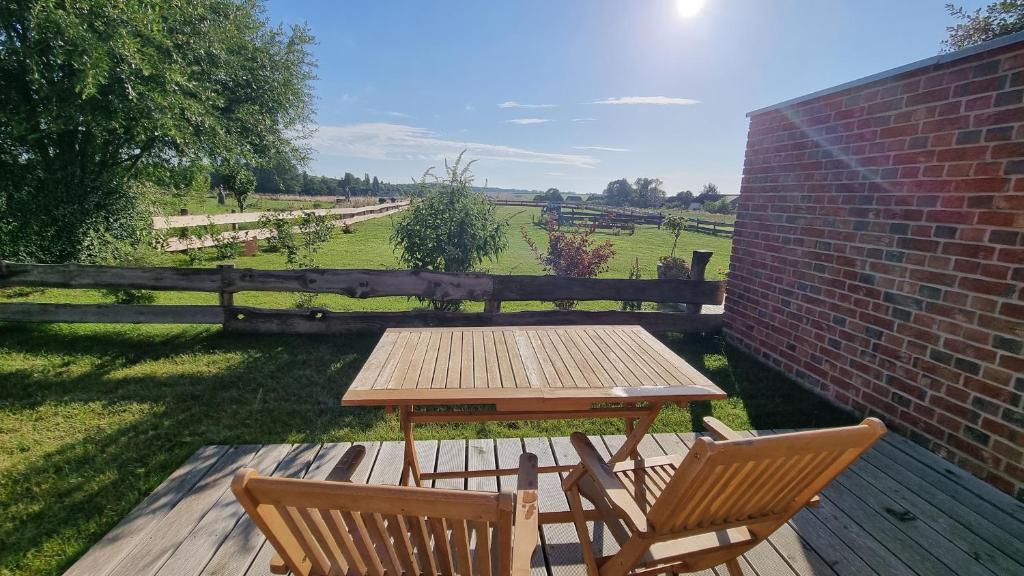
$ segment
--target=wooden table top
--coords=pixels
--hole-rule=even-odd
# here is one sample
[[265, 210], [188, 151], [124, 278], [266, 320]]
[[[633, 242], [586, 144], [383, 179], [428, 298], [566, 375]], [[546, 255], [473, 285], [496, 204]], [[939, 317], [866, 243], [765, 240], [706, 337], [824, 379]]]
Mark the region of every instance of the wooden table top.
[[524, 327], [454, 328], [388, 328], [341, 401], [345, 405], [493, 404], [499, 409], [553, 410], [587, 408], [594, 402], [684, 401], [726, 398], [724, 392], [640, 326], [534, 326]]

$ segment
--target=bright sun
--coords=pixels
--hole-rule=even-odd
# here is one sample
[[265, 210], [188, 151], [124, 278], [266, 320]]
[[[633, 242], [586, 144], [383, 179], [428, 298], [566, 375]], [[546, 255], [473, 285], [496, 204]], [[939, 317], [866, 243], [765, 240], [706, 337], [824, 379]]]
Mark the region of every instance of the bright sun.
[[704, 4], [704, 0], [676, 0], [676, 5], [677, 11], [681, 17], [688, 18], [693, 17], [699, 13]]

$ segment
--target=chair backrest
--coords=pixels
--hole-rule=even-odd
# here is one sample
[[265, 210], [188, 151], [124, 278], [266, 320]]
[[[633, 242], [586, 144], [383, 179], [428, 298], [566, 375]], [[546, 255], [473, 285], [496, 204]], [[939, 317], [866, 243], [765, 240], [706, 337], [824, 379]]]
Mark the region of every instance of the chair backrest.
[[776, 526], [787, 520], [885, 433], [885, 426], [877, 419], [869, 418], [857, 426], [799, 432], [745, 439], [717, 441], [702, 436], [684, 459], [647, 515], [657, 534], [692, 534], [735, 527]]
[[298, 576], [365, 574], [376, 576], [435, 574], [449, 576], [508, 576], [511, 572], [513, 506], [515, 498], [512, 494], [426, 488], [373, 485], [267, 477], [244, 468], [234, 478], [232, 489], [245, 510], [279, 553], [288, 569]]

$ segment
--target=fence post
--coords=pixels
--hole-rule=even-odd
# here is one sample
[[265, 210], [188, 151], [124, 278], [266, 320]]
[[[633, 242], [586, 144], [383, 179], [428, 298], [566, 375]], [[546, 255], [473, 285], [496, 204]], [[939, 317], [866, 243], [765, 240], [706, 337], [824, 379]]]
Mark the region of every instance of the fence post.
[[[704, 281], [707, 265], [713, 253], [712, 251], [700, 250], [694, 250], [692, 254], [691, 262], [690, 279], [696, 281]], [[702, 310], [702, 304], [686, 304], [687, 313], [696, 314], [700, 314]]]
[[231, 312], [228, 310], [234, 306], [233, 293], [226, 290], [231, 284], [230, 276], [231, 272], [234, 268], [234, 264], [221, 264], [217, 266], [220, 271], [221, 277], [221, 289], [219, 293], [219, 303], [222, 309], [224, 316], [224, 321], [222, 321], [222, 329], [226, 327], [228, 314]]
[[502, 300], [489, 300], [491, 299], [485, 301], [484, 310], [485, 313], [499, 313], [501, 310]]

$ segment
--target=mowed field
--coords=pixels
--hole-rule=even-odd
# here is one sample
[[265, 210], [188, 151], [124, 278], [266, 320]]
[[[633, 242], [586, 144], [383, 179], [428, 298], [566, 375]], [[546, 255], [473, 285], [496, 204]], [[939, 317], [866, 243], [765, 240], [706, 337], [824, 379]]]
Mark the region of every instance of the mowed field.
[[[318, 266], [325, 268], [397, 269], [402, 267], [390, 240], [396, 214], [355, 224], [355, 234], [342, 234], [339, 230], [317, 256]], [[672, 237], [667, 231], [648, 225], [637, 226], [635, 234], [598, 231], [592, 237], [598, 242], [609, 240], [614, 244], [615, 254], [604, 277], [627, 278], [635, 259], [639, 261], [644, 278], [655, 278], [657, 259], [671, 252]], [[509, 222], [508, 248], [496, 261], [485, 261], [479, 270], [497, 274], [540, 274], [544, 273], [522, 237], [522, 229], [541, 247], [546, 247], [546, 231], [532, 223], [539, 215], [539, 209], [500, 206], [498, 214]], [[685, 231], [678, 241], [677, 254], [688, 259], [692, 250], [711, 250], [714, 254], [708, 269], [708, 279], [722, 279], [727, 271], [732, 239]], [[98, 290], [65, 290], [61, 289], [31, 290], [0, 290], [0, 300], [15, 301], [99, 303], [111, 301], [111, 297]], [[317, 306], [340, 311], [369, 310], [407, 310], [422, 306], [417, 300], [399, 297], [360, 299], [324, 294], [317, 301]], [[283, 269], [287, 267], [282, 254], [263, 250], [254, 257], [238, 257], [231, 260], [218, 260], [212, 248], [203, 251], [203, 260], [196, 266], [209, 267], [229, 262], [238, 267], [265, 269]], [[235, 301], [237, 305], [279, 308], [292, 308], [296, 298], [294, 294], [250, 292], [236, 295]], [[158, 292], [156, 304], [213, 304], [217, 302], [216, 294], [187, 292]], [[511, 302], [502, 306], [505, 311], [550, 309], [553, 305], [542, 302]], [[189, 266], [183, 254], [165, 254], [159, 264], [169, 266]], [[618, 302], [587, 302], [579, 304], [582, 309], [618, 308]], [[482, 303], [471, 303], [466, 307], [469, 311], [482, 309]]]

